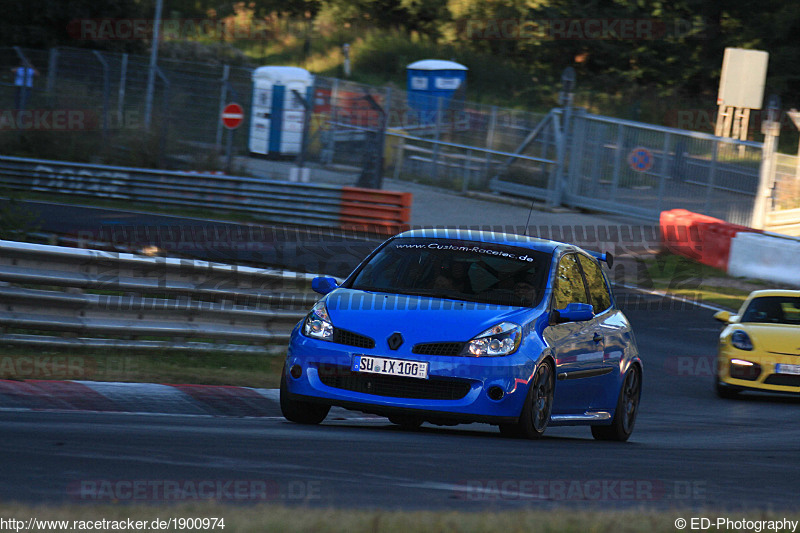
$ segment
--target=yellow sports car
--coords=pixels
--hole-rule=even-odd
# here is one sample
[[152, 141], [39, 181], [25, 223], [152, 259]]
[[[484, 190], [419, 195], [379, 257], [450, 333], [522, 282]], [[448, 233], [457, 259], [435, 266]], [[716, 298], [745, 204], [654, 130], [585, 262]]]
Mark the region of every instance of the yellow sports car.
[[761, 290], [750, 293], [736, 316], [724, 310], [717, 313], [713, 317], [726, 324], [719, 337], [719, 342], [715, 383], [717, 395], [729, 399], [744, 389], [779, 392], [800, 392], [800, 290]]

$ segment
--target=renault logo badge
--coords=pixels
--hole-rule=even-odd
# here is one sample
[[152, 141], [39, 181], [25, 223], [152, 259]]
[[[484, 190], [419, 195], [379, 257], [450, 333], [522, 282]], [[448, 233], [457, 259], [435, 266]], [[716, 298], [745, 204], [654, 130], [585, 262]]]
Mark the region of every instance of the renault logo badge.
[[389, 336], [387, 340], [388, 345], [391, 350], [396, 350], [403, 344], [404, 340], [402, 336], [398, 331]]

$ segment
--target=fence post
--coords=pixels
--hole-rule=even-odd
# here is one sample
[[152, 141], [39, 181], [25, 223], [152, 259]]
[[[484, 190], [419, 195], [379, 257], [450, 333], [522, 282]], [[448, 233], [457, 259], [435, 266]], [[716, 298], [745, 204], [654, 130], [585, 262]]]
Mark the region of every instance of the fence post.
[[754, 229], [765, 229], [768, 206], [775, 178], [774, 171], [775, 155], [780, 128], [779, 116], [780, 104], [777, 95], [772, 95], [769, 100], [767, 120], [762, 124], [762, 130], [765, 135], [759, 177], [759, 183], [752, 212], [751, 225]]
[[615, 202], [617, 190], [619, 183], [620, 175], [622, 171], [622, 160], [624, 156], [624, 130], [625, 126], [621, 124], [618, 124], [617, 138], [616, 143], [616, 152], [614, 158], [614, 162], [611, 191], [610, 200]]
[[585, 140], [586, 136], [587, 121], [584, 115], [584, 110], [580, 108], [575, 110], [574, 123], [572, 129], [572, 141], [570, 145], [570, 149], [569, 162], [565, 180], [565, 186], [561, 193], [570, 192], [578, 193], [581, 176], [582, 164], [586, 150]]
[[485, 165], [485, 177], [487, 181], [490, 180], [492, 164], [492, 155], [490, 151], [494, 146], [494, 140], [497, 118], [497, 106], [492, 106], [491, 108], [488, 131], [487, 133], [486, 146], [487, 149]]
[[49, 49], [48, 68], [48, 73], [46, 87], [46, 91], [50, 100], [50, 104], [54, 107], [55, 89], [55, 85], [57, 73], [58, 55], [58, 51], [57, 47]]
[[367, 140], [365, 156], [361, 174], [358, 179], [356, 186], [377, 189], [382, 189], [383, 173], [383, 157], [387, 118], [387, 114], [384, 108], [367, 92], [363, 98], [373, 111], [377, 111], [379, 115], [378, 130], [371, 130], [365, 127], [365, 135]]
[[[292, 94], [296, 97], [303, 107], [303, 119], [301, 137], [300, 149], [295, 160], [295, 166], [298, 170], [298, 179], [301, 181], [306, 181], [306, 176], [303, 171], [307, 154], [306, 153], [308, 148], [312, 114], [313, 114], [314, 96], [314, 85], [307, 88], [305, 96], [295, 89], [292, 89]], [[292, 177], [290, 172], [290, 181], [293, 181]]]
[[108, 137], [108, 117], [109, 103], [110, 83], [108, 63], [107, 62], [100, 52], [95, 50], [93, 53], [103, 68], [103, 87], [102, 110], [102, 121], [103, 137], [106, 141]]
[[326, 164], [330, 164], [334, 163], [335, 157], [338, 114], [339, 90], [339, 80], [334, 78], [330, 101], [330, 115], [328, 144], [325, 158]]
[[170, 82], [159, 67], [156, 66], [156, 73], [162, 80], [164, 84], [164, 92], [162, 98], [162, 116], [161, 133], [159, 141], [159, 159], [158, 163], [159, 167], [163, 167], [166, 148], [166, 144], [168, 133], [169, 125], [171, 121], [169, 117], [170, 111], [169, 101], [170, 93]]
[[553, 186], [550, 205], [552, 207], [559, 206], [562, 204], [565, 187], [565, 174], [567, 146], [569, 130], [568, 125], [570, 118], [568, 111], [565, 109], [562, 115], [563, 123], [559, 129], [559, 134], [557, 138], [557, 157], [554, 188]]
[[552, 125], [556, 150], [556, 160], [554, 165], [552, 165], [548, 178], [548, 185], [547, 183], [548, 194], [547, 205], [551, 207], [559, 206], [558, 189], [558, 183], [560, 172], [560, 166], [559, 162], [562, 156], [562, 151], [565, 141], [561, 124], [562, 115], [560, 109], [551, 111], [552, 115]]
[[468, 191], [470, 183], [470, 170], [472, 155], [472, 150], [468, 148], [466, 155], [463, 166], [464, 172], [462, 178], [462, 192], [465, 193]]
[[379, 124], [380, 129], [378, 133], [379, 136], [378, 141], [379, 158], [378, 163], [376, 181], [376, 189], [383, 189], [383, 179], [385, 151], [387, 132], [389, 126], [392, 100], [392, 88], [387, 86], [385, 89], [383, 111], [380, 113]]
[[160, 34], [161, 16], [163, 5], [163, 0], [156, 0], [154, 25], [151, 46], [151, 50], [145, 98], [145, 126], [148, 131], [150, 130], [153, 100], [155, 87], [155, 78], [158, 70], [157, 63], [158, 47]]
[[[226, 104], [230, 69], [229, 65], [225, 64], [223, 67], [223, 74], [221, 80], [220, 97], [218, 115], [220, 118]], [[223, 129], [223, 125], [221, 120], [217, 120], [217, 127], [215, 145], [215, 149], [218, 153], [221, 148]]]
[[565, 175], [567, 144], [570, 133], [573, 97], [576, 77], [573, 67], [566, 67], [562, 73], [561, 79], [562, 89], [559, 97], [563, 112], [563, 124], [561, 128], [560, 142], [558, 146], [558, 156], [556, 174], [556, 180], [553, 199], [553, 206], [561, 205], [565, 188], [566, 188]]
[[435, 128], [435, 141], [433, 148], [431, 160], [432, 168], [432, 176], [434, 181], [438, 180], [438, 168], [439, 142], [441, 137], [442, 117], [442, 101], [443, 97], [437, 97], [437, 104]]
[[122, 55], [120, 71], [120, 78], [118, 91], [117, 114], [117, 119], [119, 122], [120, 127], [125, 127], [124, 110], [124, 105], [126, 90], [127, 69], [128, 61], [128, 53], [123, 53]]
[[704, 211], [706, 214], [710, 214], [713, 192], [715, 185], [715, 176], [719, 154], [720, 141], [713, 141], [712, 157], [709, 169], [709, 173], [707, 185], [706, 196], [704, 206]]
[[669, 156], [668, 158], [671, 135], [668, 131], [664, 137], [664, 141], [662, 149], [662, 164], [659, 178], [659, 182], [657, 204], [657, 211], [660, 213], [663, 209], [663, 199], [669, 165], [668, 164]]

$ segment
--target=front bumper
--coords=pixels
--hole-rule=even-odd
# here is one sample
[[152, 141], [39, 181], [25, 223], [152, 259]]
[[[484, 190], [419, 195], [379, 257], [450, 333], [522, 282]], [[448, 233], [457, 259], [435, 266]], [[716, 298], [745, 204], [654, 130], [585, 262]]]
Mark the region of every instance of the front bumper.
[[[412, 354], [409, 347], [397, 351], [357, 348], [308, 338], [295, 331], [290, 344], [285, 367], [286, 390], [296, 399], [324, 403], [379, 415], [412, 414], [436, 423], [476, 422], [499, 423], [513, 422], [518, 419], [528, 392], [528, 385], [535, 370], [535, 361], [519, 351], [505, 357], [485, 357], [435, 356]], [[403, 378], [394, 379], [372, 374], [357, 373], [350, 370], [354, 356], [360, 354], [429, 363], [429, 379]], [[502, 398], [494, 399], [489, 396], [489, 390], [498, 386], [503, 392]], [[300, 366], [299, 378], [292, 377], [291, 368]]]
[[[777, 372], [777, 365], [800, 365], [800, 356], [781, 355], [756, 351], [744, 351], [729, 347], [722, 347], [718, 355], [717, 362], [717, 377], [720, 382], [726, 385], [742, 389], [789, 393], [800, 393], [800, 375]], [[731, 359], [739, 359], [753, 363], [755, 370], [750, 370], [749, 375], [743, 377], [743, 373], [747, 373], [743, 367], [731, 364]]]

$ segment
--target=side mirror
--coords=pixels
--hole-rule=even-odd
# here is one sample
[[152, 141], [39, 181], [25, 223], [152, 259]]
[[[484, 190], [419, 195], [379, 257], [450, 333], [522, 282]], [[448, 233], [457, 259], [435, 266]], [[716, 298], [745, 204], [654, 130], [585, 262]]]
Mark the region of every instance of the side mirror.
[[339, 287], [335, 279], [335, 278], [327, 276], [322, 276], [313, 278], [311, 284], [312, 290], [320, 294], [324, 295], [329, 293]]
[[726, 324], [730, 322], [731, 314], [729, 311], [719, 311], [713, 315], [713, 318], [721, 322], [726, 323]]
[[591, 304], [579, 303], [570, 303], [564, 309], [554, 310], [551, 314], [550, 324], [553, 325], [568, 322], [578, 322], [590, 320], [594, 317], [593, 307]]

